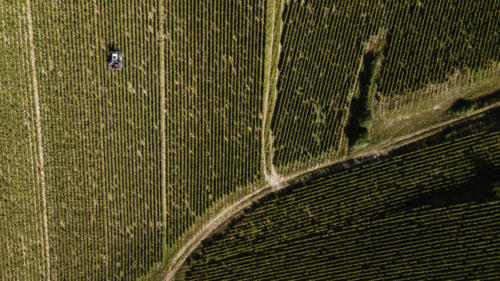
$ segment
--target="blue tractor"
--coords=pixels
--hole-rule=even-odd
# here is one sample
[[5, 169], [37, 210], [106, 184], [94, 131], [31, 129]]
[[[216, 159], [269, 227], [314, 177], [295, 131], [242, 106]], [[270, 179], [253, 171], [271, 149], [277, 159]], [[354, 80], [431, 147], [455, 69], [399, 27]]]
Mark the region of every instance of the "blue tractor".
[[121, 70], [122, 68], [122, 55], [121, 53], [117, 51], [113, 51], [112, 53], [111, 51], [111, 58], [109, 64], [110, 69], [113, 70]]

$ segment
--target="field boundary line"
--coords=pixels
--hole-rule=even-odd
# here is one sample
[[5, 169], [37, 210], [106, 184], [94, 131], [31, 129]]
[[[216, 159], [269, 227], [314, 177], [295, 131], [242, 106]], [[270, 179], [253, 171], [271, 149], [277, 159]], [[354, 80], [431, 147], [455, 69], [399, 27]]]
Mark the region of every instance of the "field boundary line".
[[[352, 161], [354, 162], [343, 168], [348, 169], [370, 160], [374, 160], [382, 156], [386, 155], [391, 151], [400, 147], [410, 142], [417, 141], [432, 133], [444, 128], [453, 123], [455, 123], [480, 114], [488, 110], [496, 108], [500, 108], [500, 102], [494, 104], [475, 111], [471, 113], [428, 128], [407, 136], [395, 140], [379, 149], [374, 149], [332, 161], [327, 161], [315, 166], [285, 177], [281, 181], [274, 185], [268, 184], [252, 192], [226, 208], [222, 209], [216, 216], [205, 224], [196, 235], [193, 236], [177, 253], [171, 260], [165, 276], [161, 281], [169, 281], [174, 280], [176, 273], [182, 266], [191, 253], [198, 247], [201, 242], [212, 234], [219, 227], [256, 201], [273, 192], [278, 191], [286, 187], [291, 183], [312, 173], [317, 172], [326, 167], [345, 162]], [[363, 161], [355, 161], [361, 159]]]
[[[165, 41], [164, 16], [165, 10], [163, 1], [159, 1], [160, 3], [159, 11], [160, 33], [160, 44], [159, 48], [160, 56], [160, 95], [161, 93], [160, 102], [160, 114], [161, 154], [161, 174], [162, 212], [162, 216], [164, 227], [165, 235], [167, 232], [166, 228], [167, 226], [167, 199], [166, 188], [167, 184], [166, 177], [166, 112], [166, 103], [165, 72]], [[162, 238], [163, 245], [165, 245], [164, 250], [167, 244]]]
[[271, 122], [274, 110], [276, 98], [276, 86], [278, 78], [278, 63], [281, 51], [280, 38], [282, 30], [281, 17], [283, 6], [282, 0], [271, 0], [267, 2], [266, 13], [266, 22], [265, 27], [266, 35], [264, 69], [265, 67], [264, 78], [264, 91], [262, 129], [261, 144], [262, 142], [262, 163], [265, 180], [267, 184], [276, 184], [282, 180], [274, 168], [273, 163], [273, 138], [271, 128]]
[[46, 255], [47, 276], [46, 277], [48, 281], [50, 281], [50, 259], [48, 229], [48, 222], [46, 192], [46, 187], [44, 165], [44, 157], [42, 141], [41, 119], [39, 98], [36, 65], [35, 46], [34, 41], [31, 6], [31, 0], [26, 0], [26, 16], [28, 24], [28, 33], [30, 48], [30, 58], [32, 70], [33, 93], [36, 115], [37, 137], [40, 167], [40, 182], [42, 193], [42, 202], [43, 208], [42, 208], [44, 228], [44, 237], [45, 243], [44, 247]]

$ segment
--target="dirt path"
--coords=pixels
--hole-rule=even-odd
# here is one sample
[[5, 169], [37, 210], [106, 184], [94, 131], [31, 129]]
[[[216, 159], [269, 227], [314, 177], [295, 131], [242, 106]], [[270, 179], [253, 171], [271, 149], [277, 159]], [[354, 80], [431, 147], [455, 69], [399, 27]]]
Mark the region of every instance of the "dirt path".
[[223, 223], [228, 220], [238, 212], [251, 205], [251, 203], [272, 191], [277, 190], [287, 185], [278, 184], [274, 186], [268, 185], [247, 195], [235, 203], [225, 208], [217, 215], [213, 218], [194, 236], [182, 247], [170, 262], [167, 273], [163, 280], [166, 281], [174, 280], [175, 275], [189, 255], [197, 248], [201, 241], [206, 238]]
[[[267, 65], [266, 66], [263, 109], [262, 137], [261, 141], [262, 145], [262, 164], [266, 183], [270, 185], [275, 185], [283, 180], [276, 171], [273, 164], [273, 138], [270, 126], [269, 119], [272, 118], [276, 98], [276, 94], [271, 94], [273, 87], [276, 87], [278, 76], [277, 64], [273, 65], [278, 59], [281, 53], [280, 45], [275, 45], [276, 36], [281, 36], [281, 23], [278, 27], [276, 20], [278, 11], [280, 16], [283, 9], [283, 4], [278, 0], [268, 2], [266, 20], [266, 40], [265, 53]], [[273, 75], [273, 70], [276, 74], [275, 81], [272, 81]], [[278, 48], [276, 54], [274, 54], [275, 48]]]
[[160, 9], [159, 13], [160, 19], [160, 44], [159, 48], [160, 54], [160, 90], [161, 94], [160, 105], [160, 115], [161, 123], [160, 127], [161, 133], [161, 177], [162, 199], [162, 203], [163, 211], [162, 209], [163, 223], [166, 229], [167, 211], [167, 201], [166, 188], [167, 184], [166, 179], [166, 116], [166, 100], [165, 93], [166, 95], [165, 80], [165, 47], [164, 24], [164, 15], [165, 17], [164, 1], [160, 1]]
[[267, 123], [268, 113], [271, 109], [269, 107], [269, 99], [271, 83], [272, 60], [274, 37], [275, 13], [275, 1], [268, 1], [266, 18], [270, 21], [266, 22], [266, 27], [267, 35], [266, 33], [265, 60], [267, 63], [265, 71], [265, 79], [266, 81], [264, 91], [263, 109], [262, 128], [262, 133], [261, 142], [262, 146], [261, 151], [264, 175], [266, 183], [270, 184], [275, 181], [275, 178], [270, 175], [268, 171], [266, 147], [268, 146], [267, 141], [268, 132]]
[[30, 58], [32, 70], [33, 94], [36, 116], [37, 138], [39, 155], [39, 166], [42, 203], [43, 207], [42, 212], [44, 228], [44, 238], [45, 242], [44, 244], [47, 272], [45, 277], [50, 281], [50, 259], [48, 231], [47, 205], [46, 198], [46, 189], [44, 165], [44, 156], [42, 142], [41, 116], [40, 111], [36, 65], [35, 49], [33, 31], [32, 23], [31, 2], [30, 0], [26, 0], [26, 16], [28, 24], [28, 32], [30, 48]]

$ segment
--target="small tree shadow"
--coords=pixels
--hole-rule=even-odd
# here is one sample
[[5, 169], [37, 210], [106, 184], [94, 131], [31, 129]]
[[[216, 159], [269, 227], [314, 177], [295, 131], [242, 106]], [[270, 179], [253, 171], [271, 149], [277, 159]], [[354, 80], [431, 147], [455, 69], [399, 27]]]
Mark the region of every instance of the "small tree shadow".
[[500, 90], [496, 90], [495, 92], [485, 95], [475, 99], [470, 100], [462, 98], [457, 99], [453, 104], [448, 110], [448, 112], [455, 113], [467, 113], [479, 108], [484, 107], [497, 102], [500, 101]]

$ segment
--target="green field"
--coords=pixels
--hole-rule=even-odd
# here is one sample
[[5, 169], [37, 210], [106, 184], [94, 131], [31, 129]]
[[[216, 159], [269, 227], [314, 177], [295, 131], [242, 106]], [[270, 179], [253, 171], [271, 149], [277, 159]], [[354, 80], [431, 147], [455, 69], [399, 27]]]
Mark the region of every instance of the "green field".
[[[58, 279], [135, 279], [148, 271], [152, 264], [161, 261], [163, 253], [164, 223], [162, 216], [162, 191], [159, 171], [161, 167], [160, 118], [159, 50], [158, 37], [151, 29], [159, 24], [159, 5], [153, 0], [133, 4], [134, 9], [125, 9], [126, 13], [120, 12], [127, 3], [95, 1], [54, 1], [32, 2], [33, 29], [40, 102], [43, 146], [45, 151], [45, 173], [50, 253], [51, 279]], [[117, 48], [129, 56], [120, 74], [109, 71], [106, 62], [106, 55], [110, 47]]]
[[[463, 223], [471, 231], [455, 237], [466, 245], [475, 245], [477, 234], [469, 213], [483, 214], [477, 225], [494, 232], [498, 230], [497, 201], [463, 202], [411, 208], [406, 214], [397, 208], [427, 192], [462, 188], [482, 174], [482, 168], [498, 168], [498, 105], [500, 101], [500, 0], [473, 1], [293, 0], [118, 0], [110, 1], [86, 0], [5, 0], [0, 3], [0, 280], [170, 280], [200, 242], [216, 231], [226, 234], [206, 239], [200, 253], [192, 255], [180, 275], [202, 280], [239, 278], [236, 274], [277, 279], [269, 263], [290, 267], [288, 274], [299, 274], [293, 269], [323, 272], [298, 257], [302, 250], [283, 237], [284, 225], [297, 229], [290, 233], [300, 241], [314, 229], [319, 231], [318, 243], [334, 234], [324, 225], [344, 223], [346, 218], [369, 230], [356, 236], [357, 225], [344, 225], [342, 240], [353, 247], [346, 259], [356, 258], [364, 238], [375, 236], [385, 240], [391, 229], [405, 232], [407, 221], [415, 219], [428, 229], [436, 228], [428, 218], [436, 217], [454, 226]], [[111, 72], [107, 60], [114, 49], [123, 53], [123, 70]], [[268, 258], [269, 251], [280, 249], [289, 244], [296, 265], [287, 264], [279, 252]], [[228, 226], [236, 212], [264, 195], [266, 199], [246, 211], [243, 219]], [[256, 258], [243, 251], [250, 249], [254, 247], [271, 247], [261, 252], [264, 264], [249, 262]], [[372, 221], [365, 219], [379, 214], [390, 205], [396, 210]], [[442, 275], [446, 279], [473, 271], [467, 264], [454, 275]], [[443, 239], [444, 228], [428, 239]], [[489, 271], [476, 269], [480, 278], [489, 276]], [[327, 253], [339, 245], [328, 244]], [[294, 206], [307, 211], [288, 210]], [[323, 208], [329, 201], [333, 209]], [[285, 209], [289, 216], [279, 217]]]
[[271, 194], [254, 204], [231, 222], [228, 228], [204, 241], [198, 250], [194, 252], [179, 275], [179, 280], [290, 280], [299, 277], [309, 280], [355, 279], [372, 280], [377, 279], [420, 280], [429, 276], [450, 280], [469, 278], [484, 280], [495, 278], [500, 257], [496, 254], [500, 249], [499, 231], [500, 225], [500, 111], [496, 109], [466, 122], [461, 122], [435, 135], [402, 147], [379, 159], [360, 159], [363, 163], [349, 169], [336, 165], [297, 181], [281, 191]]
[[220, 200], [236, 190], [241, 194], [252, 185], [256, 185], [262, 182], [260, 143], [261, 126], [263, 66], [264, 52], [264, 1], [236, 1], [229, 6], [222, 1], [184, 1], [180, 4], [167, 4], [166, 9], [166, 65], [167, 175], [167, 241], [169, 247], [174, 247], [185, 231], [201, 219], [207, 210]]
[[[274, 163], [278, 171], [287, 174], [299, 170], [330, 158], [344, 156], [351, 147], [346, 128], [353, 111], [352, 103], [360, 94], [370, 95], [370, 109], [374, 114], [382, 114], [438, 96], [442, 100], [450, 95], [450, 89], [443, 88], [421, 93], [417, 90], [446, 81], [456, 73], [489, 69], [491, 62], [500, 62], [500, 34], [494, 30], [500, 29], [499, 1], [356, 1], [328, 0], [324, 1], [287, 1], [282, 14], [283, 30], [281, 37], [282, 48], [278, 67], [279, 73], [276, 92], [277, 99], [271, 127], [274, 135]], [[378, 71], [369, 70], [366, 58], [371, 52], [381, 59]], [[497, 82], [500, 78], [500, 70], [493, 73]], [[380, 49], [376, 55], [375, 48]]]
[[[260, 153], [264, 36], [264, 1], [240, 1], [232, 4], [193, 1], [181, 3], [152, 1], [57, 1], [32, 2], [28, 9], [27, 2], [13, 1], [0, 5], [2, 24], [9, 27], [2, 31], [2, 88], [2, 127], [2, 174], [7, 186], [1, 190], [2, 249], [0, 253], [1, 279], [37, 279], [134, 280], [150, 272], [154, 264], [167, 261], [189, 233], [195, 232], [196, 223], [207, 219], [206, 211], [212, 208], [212, 212], [230, 202], [227, 196], [237, 190], [241, 194], [262, 182]], [[120, 73], [109, 72], [106, 57], [112, 48], [125, 54], [124, 68]], [[37, 130], [34, 103], [33, 77], [36, 73], [40, 113], [40, 135]], [[37, 138], [41, 135], [44, 163], [40, 165]], [[28, 12], [32, 18], [33, 38], [29, 36]], [[29, 59], [34, 50], [34, 69]], [[49, 222], [44, 225], [43, 212]]]

